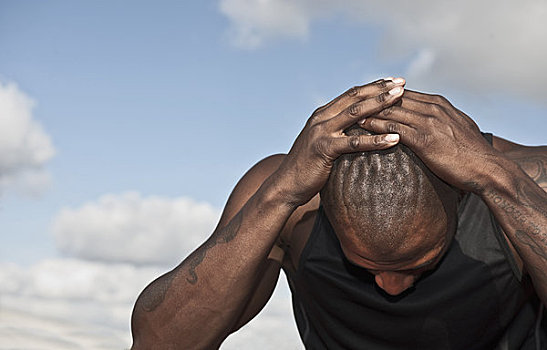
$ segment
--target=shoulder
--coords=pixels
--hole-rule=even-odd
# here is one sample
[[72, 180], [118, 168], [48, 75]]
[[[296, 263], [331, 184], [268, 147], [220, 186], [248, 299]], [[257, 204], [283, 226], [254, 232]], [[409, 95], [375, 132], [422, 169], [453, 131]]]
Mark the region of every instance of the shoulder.
[[238, 182], [232, 191], [227, 201], [218, 226], [221, 227], [228, 223], [241, 209], [244, 205], [255, 193], [269, 176], [274, 173], [282, 162], [286, 155], [282, 154], [276, 154], [267, 157], [258, 162], [247, 171]]
[[547, 152], [547, 145], [530, 146], [516, 143], [505, 139], [498, 136], [492, 136], [492, 146], [497, 150], [504, 154], [509, 156], [514, 155], [523, 155], [521, 156], [530, 155], [541, 155], [545, 156]]
[[256, 192], [266, 179], [276, 171], [285, 158], [286, 154], [274, 154], [276, 155], [271, 155], [261, 160], [249, 169], [243, 176], [236, 186], [233, 192], [238, 194], [250, 193], [249, 197]]
[[[317, 195], [307, 203], [297, 208], [288, 219], [280, 233], [275, 245], [269, 255], [269, 259], [276, 260], [284, 266], [290, 268], [295, 265], [311, 231], [315, 220], [315, 214], [319, 206], [319, 195]], [[257, 191], [267, 178], [273, 174], [279, 167], [285, 158], [286, 154], [275, 154], [262, 159], [248, 170], [239, 181], [234, 188], [227, 202], [218, 225], [221, 227], [227, 224], [253, 195]]]

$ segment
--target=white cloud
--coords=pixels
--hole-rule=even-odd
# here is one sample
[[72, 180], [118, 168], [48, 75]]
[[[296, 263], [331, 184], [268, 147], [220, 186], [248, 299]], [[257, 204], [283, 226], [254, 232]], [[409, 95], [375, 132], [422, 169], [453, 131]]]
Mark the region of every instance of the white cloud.
[[233, 20], [232, 25], [229, 32], [230, 38], [236, 46], [247, 48], [254, 48], [263, 44], [264, 40], [271, 39], [281, 36], [303, 38], [307, 37], [310, 17], [305, 11], [310, 10], [297, 1], [285, 0], [272, 1], [264, 0], [251, 1], [241, 0], [224, 0], [220, 2], [220, 11]]
[[407, 74], [407, 79], [415, 77], [421, 77], [425, 76], [429, 72], [430, 72], [434, 64], [436, 59], [436, 55], [434, 51], [430, 49], [422, 49], [418, 54], [411, 62], [408, 66]]
[[[94, 201], [75, 208], [61, 210], [53, 222], [53, 230], [59, 249], [71, 258], [46, 259], [27, 267], [11, 263], [0, 263], [0, 322], [0, 339], [10, 339], [10, 349], [66, 349], [83, 348], [92, 350], [115, 349], [127, 349], [131, 344], [130, 321], [133, 306], [137, 297], [147, 284], [184, 258], [211, 233], [220, 213], [207, 203], [199, 203], [189, 198], [143, 197], [136, 192], [117, 195], [105, 195]], [[273, 296], [266, 308], [258, 317], [227, 340], [221, 349], [302, 349], [290, 308], [290, 291], [282, 278]]]
[[380, 45], [371, 49], [380, 51], [380, 56], [404, 60], [414, 56], [414, 60], [409, 62], [409, 76], [421, 88], [437, 88], [443, 85], [455, 86], [472, 91], [491, 91], [515, 93], [544, 101], [546, 96], [542, 83], [547, 77], [547, 46], [543, 44], [547, 41], [547, 2], [537, 0], [513, 1], [500, 1], [490, 0], [478, 2], [472, 0], [456, 1], [411, 1], [397, 0], [380, 2], [355, 0], [220, 0], [220, 11], [230, 19], [232, 33], [236, 35], [234, 44], [245, 47], [256, 47], [274, 38], [302, 38], [307, 36], [312, 23], [321, 18], [342, 14], [346, 19], [375, 25], [385, 30]]
[[143, 197], [137, 193], [127, 193], [119, 195], [105, 195], [93, 202], [85, 204], [78, 208], [65, 208], [54, 218], [53, 231], [58, 249], [65, 255], [86, 259], [115, 262], [129, 262], [137, 264], [177, 264], [211, 234], [219, 217], [219, 211], [206, 203], [199, 203], [189, 198], [177, 198], [173, 199], [154, 196]]
[[[24, 267], [13, 264], [0, 263], [0, 311], [0, 339], [10, 339], [9, 349], [74, 349], [78, 348], [94, 350], [111, 349], [128, 349], [131, 343], [130, 320], [133, 304], [141, 290], [152, 280], [165, 271], [156, 267], [137, 267], [127, 264], [116, 264], [86, 261], [75, 259], [50, 259], [29, 267]], [[227, 340], [221, 349], [302, 349], [290, 310], [290, 298], [286, 283], [282, 278], [268, 306], [256, 319]]]
[[[3, 344], [5, 349], [22, 350], [26, 349], [45, 350], [54, 349], [58, 350], [89, 349], [93, 350], [106, 349], [127, 349], [129, 342], [125, 339], [126, 335], [112, 329], [99, 325], [83, 324], [73, 317], [63, 320], [59, 320], [46, 314], [37, 314], [33, 312], [14, 310], [4, 305], [0, 313], [0, 339], [9, 340], [9, 344]], [[30, 307], [37, 303], [24, 298], [17, 299], [20, 304], [27, 303]], [[82, 309], [71, 307], [74, 312], [82, 312]]]
[[0, 339], [10, 339], [10, 349], [72, 349], [76, 348], [95, 349], [116, 349], [128, 348], [130, 343], [129, 323], [133, 303], [141, 290], [154, 278], [165, 271], [158, 268], [148, 267], [137, 267], [126, 264], [109, 264], [70, 259], [49, 259], [29, 267], [23, 267], [13, 264], [0, 264], [0, 279], [10, 283], [0, 285]]
[[32, 112], [34, 102], [13, 83], [4, 84], [0, 82], [0, 189], [14, 188], [28, 194], [40, 193], [49, 183], [49, 175], [43, 168], [53, 156], [55, 151], [49, 136], [34, 118]]
[[292, 311], [290, 292], [285, 278], [282, 276], [279, 281], [272, 297], [259, 315], [248, 324], [235, 333], [228, 337], [220, 349], [227, 350], [253, 349], [274, 350], [282, 349], [285, 350], [294, 350], [305, 349], [300, 339]]

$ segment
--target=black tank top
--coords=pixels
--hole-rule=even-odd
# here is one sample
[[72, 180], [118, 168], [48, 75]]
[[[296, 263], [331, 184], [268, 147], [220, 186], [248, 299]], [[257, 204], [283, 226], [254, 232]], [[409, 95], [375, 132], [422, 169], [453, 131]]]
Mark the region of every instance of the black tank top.
[[416, 349], [420, 350], [463, 349], [547, 349], [546, 321], [542, 319], [542, 306], [535, 295], [528, 277], [521, 274], [498, 225], [484, 202], [477, 195], [467, 194], [459, 205], [457, 233], [447, 252], [434, 270], [422, 276], [412, 288], [397, 296], [391, 296], [376, 286], [373, 275], [348, 261], [342, 251], [337, 236], [320, 206], [313, 230], [303, 251], [296, 272], [287, 274], [293, 298], [293, 308], [300, 335], [307, 349]]

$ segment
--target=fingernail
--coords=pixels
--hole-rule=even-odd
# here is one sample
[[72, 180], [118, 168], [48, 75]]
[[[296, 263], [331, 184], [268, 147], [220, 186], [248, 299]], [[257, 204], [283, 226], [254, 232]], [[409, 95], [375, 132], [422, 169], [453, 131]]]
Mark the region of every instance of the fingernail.
[[398, 86], [394, 88], [389, 91], [389, 94], [394, 96], [398, 95], [402, 93], [403, 89], [401, 86]]
[[398, 142], [400, 137], [399, 138], [399, 134], [388, 134], [385, 136], [385, 140], [388, 142]]
[[385, 81], [393, 81], [394, 79], [394, 77], [390, 77], [392, 76], [384, 78], [382, 79]]
[[393, 83], [397, 84], [401, 84], [405, 83], [405, 79], [400, 77], [392, 79]]
[[362, 125], [366, 122], [366, 118], [361, 119], [358, 123], [358, 124]]

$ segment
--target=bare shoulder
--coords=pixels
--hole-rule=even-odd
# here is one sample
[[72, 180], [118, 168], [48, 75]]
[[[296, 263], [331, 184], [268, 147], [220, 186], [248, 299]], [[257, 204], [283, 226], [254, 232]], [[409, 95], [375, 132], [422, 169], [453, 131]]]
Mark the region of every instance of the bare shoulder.
[[233, 190], [228, 199], [218, 225], [218, 227], [222, 227], [228, 223], [241, 209], [245, 204], [256, 192], [268, 177], [274, 173], [285, 158], [286, 154], [276, 154], [266, 157], [257, 163], [246, 172], [236, 185]]
[[526, 146], [509, 141], [499, 137], [493, 137], [493, 144], [494, 148], [502, 152], [507, 157], [515, 162], [541, 187], [547, 192], [547, 146]]
[[[319, 206], [319, 195], [316, 195], [312, 200], [296, 209], [288, 219], [281, 232], [268, 258], [278, 262], [284, 267], [291, 268], [296, 265], [302, 250], [312, 229], [315, 218], [315, 214]], [[285, 158], [286, 154], [276, 154], [264, 158], [247, 171], [234, 188], [227, 202], [218, 225], [219, 228], [227, 224], [241, 209], [266, 180], [270, 176], [277, 170]]]

